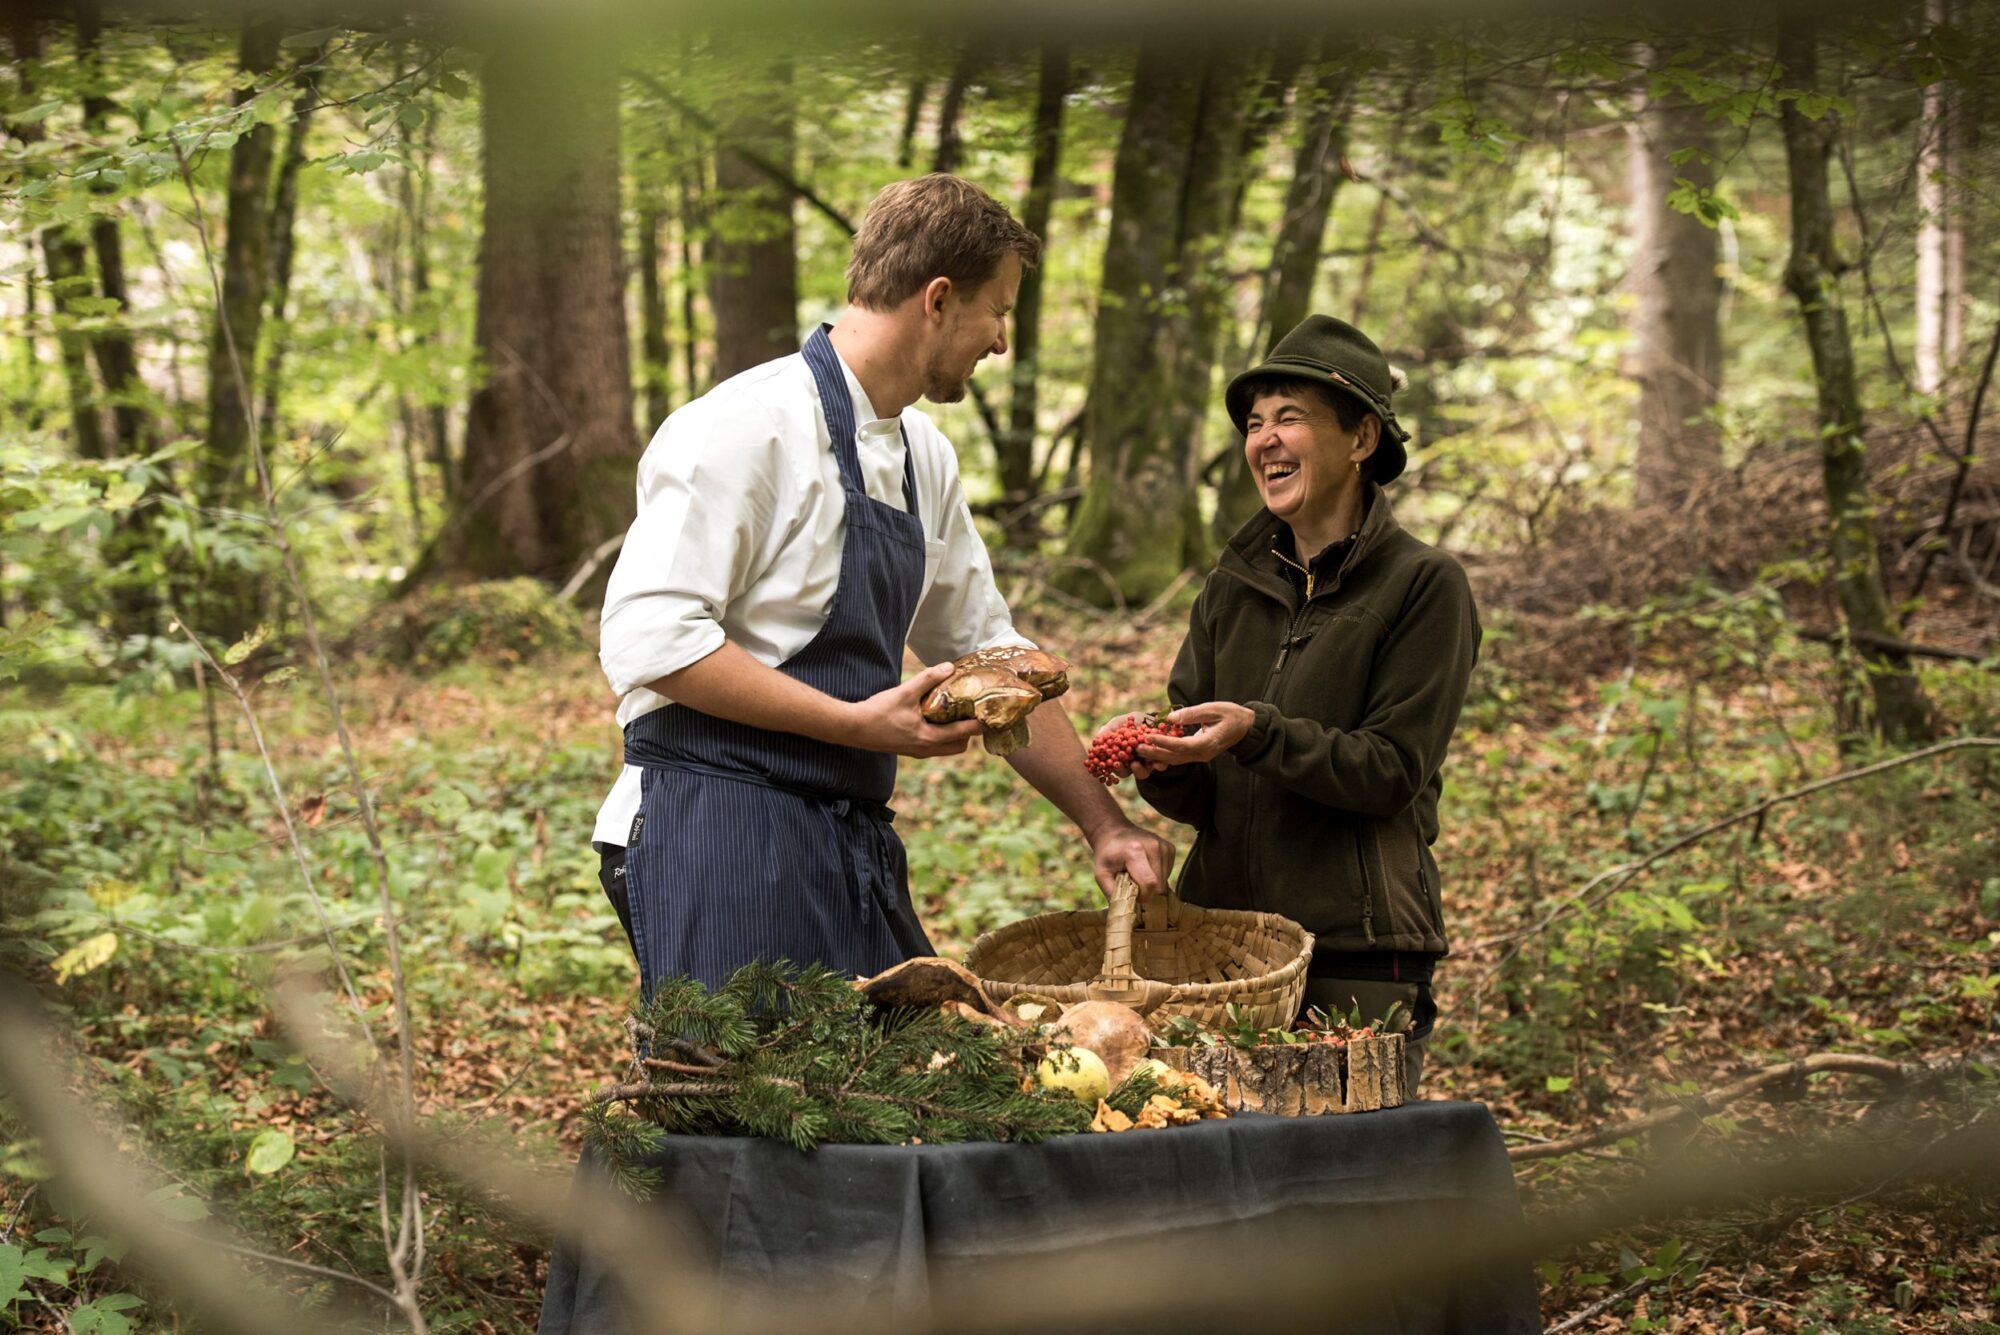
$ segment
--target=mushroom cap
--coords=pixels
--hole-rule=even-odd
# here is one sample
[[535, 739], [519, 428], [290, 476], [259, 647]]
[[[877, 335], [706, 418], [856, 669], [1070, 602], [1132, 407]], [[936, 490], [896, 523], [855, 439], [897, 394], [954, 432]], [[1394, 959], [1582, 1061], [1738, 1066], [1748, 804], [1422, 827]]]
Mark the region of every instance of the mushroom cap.
[[1014, 673], [1039, 691], [1043, 699], [1053, 699], [1069, 690], [1068, 663], [1046, 650], [1024, 646], [998, 646], [971, 653], [954, 660], [954, 665], [962, 669], [999, 668]]

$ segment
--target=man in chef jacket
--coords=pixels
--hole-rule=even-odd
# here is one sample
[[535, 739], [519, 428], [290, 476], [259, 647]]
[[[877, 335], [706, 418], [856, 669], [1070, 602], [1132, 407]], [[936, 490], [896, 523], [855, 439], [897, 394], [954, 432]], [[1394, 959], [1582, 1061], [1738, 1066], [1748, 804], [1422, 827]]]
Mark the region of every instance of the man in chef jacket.
[[[981, 359], [1007, 350], [1006, 327], [1024, 268], [1038, 262], [1041, 242], [983, 190], [948, 174], [890, 184], [872, 202], [853, 243], [846, 310], [795, 353], [736, 375], [669, 416], [639, 462], [637, 514], [609, 581], [601, 625], [601, 663], [619, 697], [626, 761], [593, 832], [605, 886], [630, 935], [646, 995], [662, 977], [686, 973], [714, 987], [747, 961], [782, 958], [865, 975], [931, 949], [911, 904], [905, 856], [888, 808], [898, 758], [958, 754], [982, 728], [976, 721], [934, 726], [920, 717], [920, 698], [950, 673], [949, 659], [980, 648], [1028, 642], [1016, 632], [964, 499], [954, 449], [915, 401], [958, 402]], [[1032, 743], [1007, 760], [1087, 837], [1101, 886], [1126, 872], [1147, 892], [1164, 888], [1174, 853], [1168, 841], [1138, 829], [1083, 767], [1083, 746], [1059, 701], [1031, 715]], [[904, 645], [931, 668], [902, 682]]]

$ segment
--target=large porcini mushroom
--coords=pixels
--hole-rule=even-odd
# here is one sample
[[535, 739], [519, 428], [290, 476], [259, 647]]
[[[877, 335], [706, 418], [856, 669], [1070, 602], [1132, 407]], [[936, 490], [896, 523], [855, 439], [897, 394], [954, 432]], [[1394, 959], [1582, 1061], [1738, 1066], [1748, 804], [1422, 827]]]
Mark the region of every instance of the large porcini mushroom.
[[1004, 756], [1030, 742], [1026, 718], [1043, 700], [1054, 698], [1068, 690], [1067, 664], [1047, 652], [1022, 646], [1004, 646], [975, 652], [954, 660], [955, 672], [926, 696], [921, 706], [924, 718], [938, 724], [977, 718], [987, 729], [983, 742], [988, 752]]

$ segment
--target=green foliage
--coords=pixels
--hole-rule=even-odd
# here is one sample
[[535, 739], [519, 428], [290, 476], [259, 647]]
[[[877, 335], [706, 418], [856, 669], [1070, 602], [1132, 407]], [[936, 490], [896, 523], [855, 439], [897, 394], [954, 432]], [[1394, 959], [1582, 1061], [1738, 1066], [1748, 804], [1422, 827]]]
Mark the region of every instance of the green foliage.
[[[998, 1030], [932, 1009], [879, 1010], [855, 990], [850, 979], [817, 965], [798, 970], [781, 962], [746, 965], [714, 992], [687, 978], [666, 979], [633, 1014], [645, 1083], [617, 1096], [669, 1133], [760, 1136], [781, 1139], [804, 1151], [820, 1143], [948, 1143], [967, 1140], [1031, 1141], [1082, 1130], [1090, 1113], [1069, 1096], [1020, 1088], [1031, 1031]], [[598, 1110], [591, 1123], [596, 1145], [628, 1190], [645, 1191], [649, 1181], [638, 1158], [652, 1143], [633, 1115]]]
[[586, 631], [578, 612], [538, 581], [522, 578], [481, 583], [426, 586], [382, 606], [359, 631], [357, 638], [387, 661], [429, 670], [474, 661], [505, 664], [530, 660], [553, 650], [568, 650], [585, 641]]

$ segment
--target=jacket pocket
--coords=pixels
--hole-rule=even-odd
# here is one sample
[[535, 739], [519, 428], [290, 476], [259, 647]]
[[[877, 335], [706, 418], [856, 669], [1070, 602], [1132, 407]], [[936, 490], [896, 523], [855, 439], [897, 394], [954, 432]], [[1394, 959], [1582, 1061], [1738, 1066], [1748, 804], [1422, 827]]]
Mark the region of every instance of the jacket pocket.
[[1398, 948], [1409, 949], [1411, 938], [1428, 939], [1442, 936], [1434, 889], [1414, 811], [1405, 811], [1390, 819], [1367, 822], [1364, 844], [1367, 853], [1371, 898], [1376, 904], [1375, 933], [1400, 939]]

